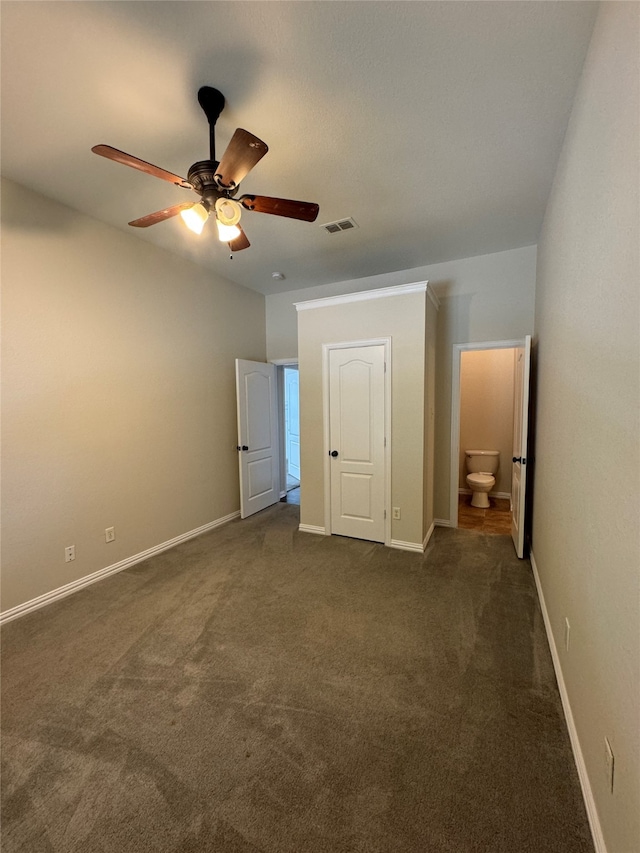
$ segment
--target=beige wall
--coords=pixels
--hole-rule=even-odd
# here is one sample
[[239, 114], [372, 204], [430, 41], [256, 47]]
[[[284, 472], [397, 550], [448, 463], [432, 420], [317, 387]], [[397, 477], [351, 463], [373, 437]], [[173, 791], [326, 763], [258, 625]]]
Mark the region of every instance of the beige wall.
[[500, 463], [493, 492], [511, 494], [511, 463], [513, 444], [514, 369], [514, 348], [467, 351], [461, 352], [460, 387], [460, 437], [459, 488], [468, 490], [466, 479], [465, 449], [499, 450], [500, 454]]
[[300, 417], [301, 441], [301, 524], [324, 528], [324, 469], [322, 344], [355, 341], [391, 336], [392, 437], [391, 442], [392, 474], [392, 505], [401, 507], [401, 520], [392, 521], [391, 538], [422, 545], [423, 535], [423, 495], [422, 472], [424, 393], [425, 305], [426, 294], [422, 292], [299, 311]]
[[[9, 182], [2, 182], [3, 373], [2, 378], [2, 608], [6, 610], [224, 516], [239, 508], [234, 373], [234, 357], [265, 358], [264, 297], [215, 277], [200, 268]], [[104, 528], [115, 525], [117, 541], [105, 545]], [[76, 545], [76, 561], [64, 563], [64, 547]]]
[[[539, 248], [536, 306], [537, 416], [533, 549], [590, 786], [609, 853], [634, 853], [640, 849], [640, 540], [639, 526], [640, 462], [640, 374], [639, 149], [638, 43], [640, 6], [636, 3], [601, 3], [546, 213]], [[608, 790], [604, 738], [609, 738], [615, 755], [615, 788]], [[571, 625], [569, 652], [563, 647], [565, 617]]]
[[298, 351], [295, 302], [347, 293], [427, 280], [440, 300], [437, 322], [435, 424], [434, 511], [436, 519], [448, 521], [450, 514], [451, 377], [453, 344], [521, 339], [533, 332], [536, 264], [536, 246], [531, 246], [509, 251], [459, 260], [303, 290], [271, 295], [266, 298], [268, 359], [295, 357]]

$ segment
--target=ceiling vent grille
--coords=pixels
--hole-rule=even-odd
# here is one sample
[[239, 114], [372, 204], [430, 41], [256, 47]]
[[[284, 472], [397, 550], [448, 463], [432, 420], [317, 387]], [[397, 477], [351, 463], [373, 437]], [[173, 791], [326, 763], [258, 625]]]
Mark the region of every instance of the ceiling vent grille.
[[354, 219], [350, 217], [325, 224], [319, 226], [330, 234], [334, 234], [339, 232], [353, 229], [358, 227], [358, 226]]

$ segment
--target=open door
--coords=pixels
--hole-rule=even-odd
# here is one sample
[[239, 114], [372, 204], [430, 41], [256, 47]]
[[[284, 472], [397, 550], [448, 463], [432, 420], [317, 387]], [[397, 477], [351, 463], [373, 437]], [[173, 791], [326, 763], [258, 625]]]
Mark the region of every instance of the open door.
[[236, 359], [236, 376], [240, 489], [241, 517], [245, 518], [279, 501], [279, 480], [280, 476], [279, 459], [276, 365]]
[[524, 347], [520, 346], [515, 349], [514, 404], [514, 426], [511, 501], [511, 533], [518, 558], [524, 558], [525, 508], [527, 471], [528, 417], [529, 403], [531, 345], [531, 337], [526, 335]]

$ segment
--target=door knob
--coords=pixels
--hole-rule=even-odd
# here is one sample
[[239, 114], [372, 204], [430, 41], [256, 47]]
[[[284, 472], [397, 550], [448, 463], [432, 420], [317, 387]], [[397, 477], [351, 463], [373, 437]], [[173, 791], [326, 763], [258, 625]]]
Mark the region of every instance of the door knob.
[[334, 451], [330, 451], [330, 456], [334, 457], [334, 458], [338, 456], [339, 455], [337, 450], [332, 450]]
[[515, 457], [515, 455], [512, 459], [513, 464], [514, 463], [518, 463], [519, 461], [522, 465], [526, 464], [526, 459], [521, 457]]

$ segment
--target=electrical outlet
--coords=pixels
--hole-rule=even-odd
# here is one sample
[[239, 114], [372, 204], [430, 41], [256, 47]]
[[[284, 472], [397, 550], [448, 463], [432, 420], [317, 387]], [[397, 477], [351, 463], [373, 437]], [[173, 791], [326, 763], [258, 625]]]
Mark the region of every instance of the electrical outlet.
[[610, 744], [607, 738], [604, 738], [605, 744], [605, 752], [607, 776], [608, 783], [610, 792], [613, 793], [614, 785], [614, 755]]
[[567, 652], [569, 651], [570, 639], [570, 624], [567, 618], [565, 618], [565, 631], [564, 636], [565, 648]]
[[109, 527], [105, 529], [105, 542], [107, 543], [111, 542], [115, 540], [115, 528], [113, 527]]
[[401, 517], [401, 512], [399, 507], [393, 507], [393, 519], [398, 521]]
[[72, 545], [65, 548], [65, 562], [75, 561], [75, 545]]

